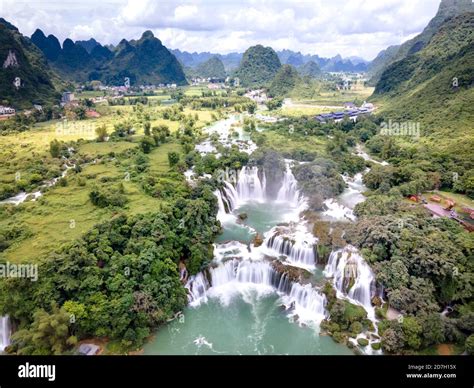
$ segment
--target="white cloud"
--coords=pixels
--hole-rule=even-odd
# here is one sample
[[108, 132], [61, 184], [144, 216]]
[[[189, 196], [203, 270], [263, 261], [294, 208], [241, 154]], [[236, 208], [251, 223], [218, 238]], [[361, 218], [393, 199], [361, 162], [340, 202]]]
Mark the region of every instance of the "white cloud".
[[358, 55], [370, 59], [389, 45], [397, 44], [420, 32], [436, 12], [440, 0], [295, 0], [147, 0], [108, 0], [102, 3], [95, 0], [38, 0], [34, 1], [0, 0], [3, 6], [2, 16], [17, 26], [23, 33], [30, 35], [38, 26], [47, 34], [54, 33], [61, 41], [68, 37], [75, 39], [86, 39], [93, 37], [104, 44], [117, 43], [123, 38], [130, 39], [139, 37], [144, 30], [151, 29], [169, 48], [178, 48], [189, 51], [208, 51], [225, 53], [236, 51], [243, 51], [251, 45], [259, 43], [279, 49], [285, 48], [325, 56], [333, 56], [339, 53], [344, 56]]

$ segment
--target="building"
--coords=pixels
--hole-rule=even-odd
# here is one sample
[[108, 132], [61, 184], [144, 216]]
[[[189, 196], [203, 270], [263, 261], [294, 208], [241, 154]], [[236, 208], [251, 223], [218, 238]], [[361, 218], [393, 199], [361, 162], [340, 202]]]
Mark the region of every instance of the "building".
[[63, 104], [67, 104], [73, 101], [74, 101], [75, 98], [74, 93], [70, 92], [65, 92], [62, 94], [61, 103]]
[[375, 106], [373, 104], [364, 102], [359, 109], [355, 105], [351, 103], [346, 103], [344, 104], [346, 111], [333, 112], [319, 115], [315, 116], [315, 119], [319, 122], [324, 124], [330, 121], [339, 122], [347, 118], [355, 122], [359, 116], [364, 115], [371, 114], [375, 110]]
[[97, 112], [94, 110], [87, 110], [86, 113], [86, 117], [89, 118], [98, 118], [102, 116]]
[[372, 111], [376, 108], [375, 107], [372, 103], [367, 103], [365, 100], [361, 107], [361, 109], [366, 109], [366, 110], [371, 112]]
[[96, 355], [100, 350], [99, 346], [98, 346], [94, 344], [83, 343], [85, 344], [81, 344], [78, 349], [78, 354], [87, 356]]
[[220, 85], [215, 83], [210, 83], [207, 85], [208, 89], [213, 90], [215, 90], [220, 89]]
[[9, 107], [0, 105], [0, 115], [14, 115], [16, 112], [14, 108]]

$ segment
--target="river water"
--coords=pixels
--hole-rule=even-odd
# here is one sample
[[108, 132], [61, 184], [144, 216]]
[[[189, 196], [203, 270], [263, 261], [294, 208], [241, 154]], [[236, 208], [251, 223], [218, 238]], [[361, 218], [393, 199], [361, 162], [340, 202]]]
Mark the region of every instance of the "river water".
[[[223, 188], [215, 192], [219, 205], [218, 217], [223, 226], [223, 233], [216, 238], [213, 261], [210, 268], [190, 278], [186, 286], [189, 292], [189, 305], [171, 322], [161, 327], [144, 347], [144, 354], [238, 354], [339, 355], [353, 353], [350, 349], [319, 333], [319, 324], [327, 316], [326, 299], [319, 289], [322, 280], [326, 278], [332, 282], [339, 296], [364, 307], [370, 319], [375, 320], [373, 307], [370, 302], [376, 291], [373, 273], [356, 249], [350, 246], [332, 253], [325, 268], [317, 264], [316, 250], [317, 242], [301, 213], [306, 207], [306, 200], [299, 190], [291, 169], [293, 161], [286, 160], [286, 168], [276, 194], [268, 191], [265, 171], [245, 166], [239, 173], [235, 182], [224, 182]], [[326, 219], [351, 222], [355, 219], [352, 211], [355, 205], [364, 200], [362, 174], [358, 174], [353, 178], [343, 177], [349, 186], [340, 197], [326, 200], [326, 210], [320, 215]], [[217, 133], [221, 144], [225, 146], [237, 144], [242, 151], [252, 153], [257, 147], [241, 128], [242, 117], [234, 116], [216, 123], [208, 129], [208, 134]], [[274, 269], [275, 262], [306, 271], [307, 276], [303, 284], [291, 281], [288, 276]], [[9, 343], [11, 331], [9, 318], [0, 316], [0, 354]], [[195, 147], [202, 153], [217, 152], [209, 140]], [[191, 170], [185, 174], [188, 180], [199, 179]], [[353, 286], [348, 290], [348, 275], [354, 278]], [[246, 212], [247, 218], [240, 222], [238, 215]], [[254, 238], [257, 234], [261, 237], [258, 244]], [[375, 353], [366, 348], [365, 353]], [[369, 335], [362, 333], [358, 337]]]
[[[269, 193], [265, 172], [255, 167], [243, 167], [235, 182], [224, 182], [223, 188], [215, 192], [219, 205], [218, 217], [225, 231], [216, 238], [213, 261], [209, 269], [190, 278], [187, 284], [190, 303], [172, 322], [160, 328], [144, 349], [144, 354], [296, 354], [328, 355], [353, 354], [350, 349], [319, 333], [319, 324], [327, 316], [326, 299], [319, 289], [320, 279], [331, 278], [340, 298], [346, 298], [366, 308], [371, 319], [374, 315], [370, 300], [374, 292], [374, 279], [370, 268], [352, 246], [333, 253], [327, 267], [318, 266], [315, 251], [317, 243], [301, 213], [306, 207], [306, 200], [299, 190], [291, 169], [292, 161], [286, 160], [287, 167], [277, 193]], [[352, 208], [363, 199], [362, 174], [351, 178], [344, 177], [349, 187], [340, 197], [332, 200], [333, 208], [327, 207], [324, 217], [336, 220], [353, 221]], [[207, 133], [218, 133], [222, 145], [238, 144], [241, 150], [250, 153], [257, 148], [238, 127], [239, 117], [231, 117], [213, 125]], [[284, 274], [274, 269], [275, 260], [289, 266], [306, 270], [309, 274], [303, 284], [293, 282]], [[344, 288], [346, 268], [349, 263], [356, 281], [350, 291]], [[208, 141], [196, 147], [202, 153], [215, 152]], [[228, 133], [231, 128], [240, 135], [229, 138]], [[241, 221], [238, 215], [246, 212], [247, 218]], [[262, 240], [258, 243], [254, 240], [257, 233]], [[191, 170], [186, 176], [193, 179]]]

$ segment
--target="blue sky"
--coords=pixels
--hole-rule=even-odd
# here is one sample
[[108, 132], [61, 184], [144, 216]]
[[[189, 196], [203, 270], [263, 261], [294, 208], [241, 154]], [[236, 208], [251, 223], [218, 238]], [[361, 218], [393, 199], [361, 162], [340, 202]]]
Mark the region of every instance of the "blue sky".
[[79, 1], [63, 0], [0, 0], [0, 15], [18, 27], [23, 34], [31, 35], [38, 26], [47, 34], [54, 34], [62, 41], [68, 37], [74, 40], [94, 38], [105, 44], [116, 44], [123, 38], [138, 39], [143, 31], [150, 30], [168, 47], [191, 51], [207, 51], [225, 53], [236, 51], [242, 52], [251, 45], [259, 43], [270, 46], [277, 50], [286, 48], [327, 57], [339, 54], [345, 57], [356, 56], [371, 60], [381, 50], [391, 45], [400, 43], [418, 34], [436, 13], [440, 0], [314, 0], [309, 1], [287, 0], [184, 0], [83, 0]]

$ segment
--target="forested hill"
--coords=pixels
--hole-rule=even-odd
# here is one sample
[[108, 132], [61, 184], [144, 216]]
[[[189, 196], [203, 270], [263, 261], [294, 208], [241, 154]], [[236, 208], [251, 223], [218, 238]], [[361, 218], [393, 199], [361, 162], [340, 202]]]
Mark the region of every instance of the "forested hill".
[[270, 47], [265, 47], [261, 45], [249, 47], [244, 54], [240, 65], [236, 72], [236, 76], [240, 78], [242, 85], [247, 86], [263, 85], [271, 81], [281, 67], [280, 61], [275, 51]]
[[463, 14], [469, 12], [474, 12], [474, 6], [471, 0], [442, 0], [437, 13], [434, 17], [420, 34], [399, 46], [391, 46], [382, 52], [374, 59], [369, 67], [370, 83], [374, 85], [379, 81], [382, 74], [390, 65], [422, 50], [429, 42], [446, 20]]
[[1, 62], [0, 73], [0, 93], [1, 99], [0, 104], [10, 105], [16, 108], [31, 108], [33, 103], [38, 104], [44, 104], [56, 102], [59, 96], [55, 88], [53, 81], [57, 81], [42, 52], [27, 38], [22, 35], [15, 26], [0, 18], [0, 58]]
[[472, 128], [472, 119], [474, 115], [474, 108], [472, 104], [474, 97], [474, 74], [472, 66], [474, 62], [474, 13], [468, 13], [448, 20], [444, 23], [430, 41], [428, 45], [418, 52], [389, 66], [383, 73], [374, 93], [374, 98], [381, 101], [383, 114], [393, 120], [410, 120], [419, 121], [422, 126], [425, 135], [435, 135], [438, 139], [445, 138], [456, 138], [463, 135], [468, 128]]
[[47, 36], [40, 30], [36, 30], [32, 37], [33, 43], [41, 49], [50, 62], [51, 65], [63, 78], [79, 82], [94, 80], [99, 80], [105, 83], [118, 85], [123, 84], [125, 76], [130, 78], [131, 84], [146, 84], [175, 83], [179, 85], [187, 84], [182, 67], [176, 58], [151, 31], [145, 31], [140, 39], [128, 41], [124, 39], [112, 50], [93, 40], [76, 42], [66, 38], [61, 49], [58, 39], [52, 35]]
[[197, 66], [196, 71], [195, 71], [198, 76], [208, 78], [225, 78], [226, 74], [225, 68], [223, 62], [216, 56], [211, 57], [211, 58]]

